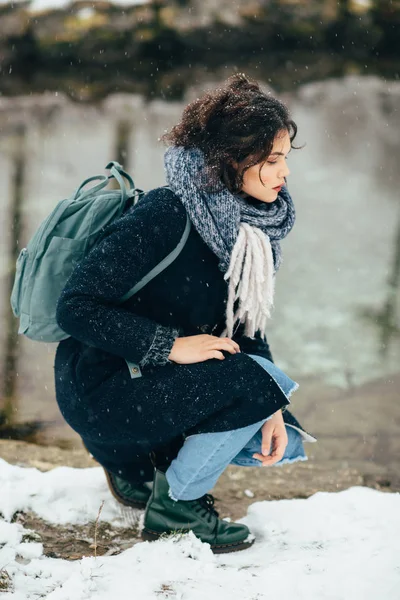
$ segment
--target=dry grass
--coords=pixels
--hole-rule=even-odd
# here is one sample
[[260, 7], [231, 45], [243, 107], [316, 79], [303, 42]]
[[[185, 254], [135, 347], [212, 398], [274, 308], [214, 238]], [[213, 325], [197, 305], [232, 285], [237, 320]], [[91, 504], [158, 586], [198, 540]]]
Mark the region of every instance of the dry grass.
[[94, 552], [96, 559], [97, 557], [97, 540], [98, 528], [99, 520], [104, 504], [104, 500], [103, 500], [99, 508], [99, 510], [96, 519], [95, 525], [94, 544]]
[[3, 592], [8, 592], [12, 591], [12, 582], [11, 578], [6, 570], [4, 568], [0, 570], [0, 593]]

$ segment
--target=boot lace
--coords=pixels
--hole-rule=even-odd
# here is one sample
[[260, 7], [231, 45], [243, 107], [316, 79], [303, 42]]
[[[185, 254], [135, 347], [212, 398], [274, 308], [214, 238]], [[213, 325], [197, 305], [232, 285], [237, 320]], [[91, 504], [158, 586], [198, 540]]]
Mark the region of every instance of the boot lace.
[[196, 512], [207, 518], [208, 522], [211, 522], [213, 516], [218, 517], [219, 515], [218, 511], [214, 507], [214, 501], [215, 503], [214, 497], [210, 494], [206, 494], [196, 501], [195, 508]]

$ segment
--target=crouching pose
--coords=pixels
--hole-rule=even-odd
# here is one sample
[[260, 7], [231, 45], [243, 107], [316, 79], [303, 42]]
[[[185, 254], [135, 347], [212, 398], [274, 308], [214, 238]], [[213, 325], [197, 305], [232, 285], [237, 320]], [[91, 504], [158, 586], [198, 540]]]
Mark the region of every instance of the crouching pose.
[[[209, 492], [228, 465], [269, 466], [307, 459], [302, 442], [313, 440], [286, 408], [297, 385], [273, 363], [266, 337], [273, 301], [275, 275], [281, 263], [280, 241], [292, 230], [296, 213], [285, 182], [289, 172], [286, 161], [298, 129], [283, 104], [240, 74], [185, 107], [181, 122], [163, 137], [170, 146], [165, 153], [166, 186], [147, 192], [128, 213], [108, 227], [105, 237], [73, 271], [58, 303], [57, 322], [71, 337], [58, 344], [55, 367], [57, 399], [63, 416], [104, 469], [112, 492], [125, 505], [146, 508], [142, 537], [153, 541], [165, 533], [191, 530], [201, 540], [209, 543], [214, 552], [231, 552], [249, 547], [253, 540], [247, 526], [219, 519]], [[172, 263], [122, 304], [120, 299], [177, 248], [179, 252]]]

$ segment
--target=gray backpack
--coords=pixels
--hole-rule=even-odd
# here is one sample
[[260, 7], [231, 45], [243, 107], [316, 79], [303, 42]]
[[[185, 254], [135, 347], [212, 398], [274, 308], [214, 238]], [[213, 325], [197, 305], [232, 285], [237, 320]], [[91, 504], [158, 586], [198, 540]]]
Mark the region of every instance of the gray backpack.
[[[58, 342], [69, 337], [58, 325], [56, 319], [56, 308], [59, 297], [74, 268], [98, 242], [103, 235], [105, 227], [120, 216], [141, 198], [144, 192], [135, 188], [133, 180], [116, 161], [108, 163], [106, 169], [110, 169], [110, 175], [91, 177], [83, 182], [70, 198], [60, 201], [51, 213], [41, 224], [26, 247], [21, 250], [16, 265], [16, 273], [11, 298], [11, 304], [14, 315], [20, 319], [18, 334], [23, 334], [32, 340], [46, 342]], [[190, 231], [190, 221], [187, 215], [186, 227], [176, 248], [120, 299], [119, 303], [126, 301], [175, 260], [183, 248]], [[113, 177], [118, 183], [120, 189], [104, 189]], [[100, 180], [97, 184], [84, 191], [87, 183]], [[124, 178], [130, 183], [127, 190]]]

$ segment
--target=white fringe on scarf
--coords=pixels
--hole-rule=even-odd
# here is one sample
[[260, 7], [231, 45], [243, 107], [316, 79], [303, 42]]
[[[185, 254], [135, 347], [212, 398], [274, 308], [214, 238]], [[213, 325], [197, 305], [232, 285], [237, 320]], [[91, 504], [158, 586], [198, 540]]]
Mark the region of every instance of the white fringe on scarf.
[[[258, 330], [264, 340], [266, 336], [267, 322], [270, 317], [273, 306], [275, 281], [274, 274], [274, 264], [272, 250], [269, 237], [258, 228], [245, 223], [241, 223], [237, 239], [231, 254], [229, 267], [223, 279], [229, 280], [228, 297], [226, 311], [226, 327], [221, 337], [232, 337], [234, 326], [237, 320], [245, 324], [244, 336], [253, 337]], [[234, 307], [237, 300], [238, 306], [234, 315]]]

